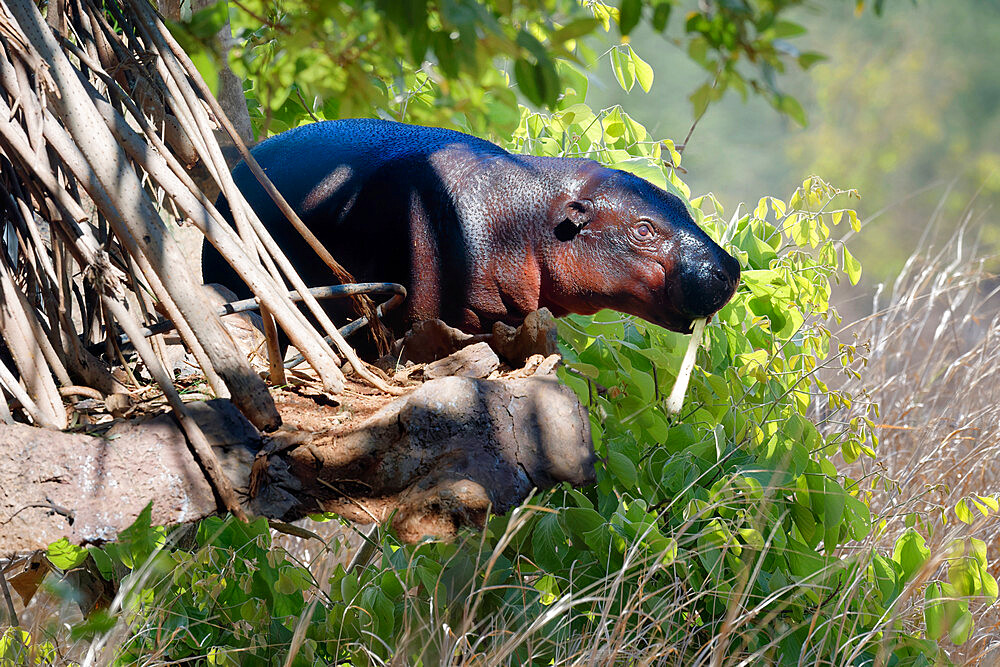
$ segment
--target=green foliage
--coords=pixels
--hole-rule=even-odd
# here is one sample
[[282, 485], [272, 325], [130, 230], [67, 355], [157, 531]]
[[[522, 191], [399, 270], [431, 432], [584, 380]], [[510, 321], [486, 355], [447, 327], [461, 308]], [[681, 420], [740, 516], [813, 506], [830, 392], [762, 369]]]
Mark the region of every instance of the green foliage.
[[[258, 135], [284, 130], [308, 120], [376, 115], [509, 136], [519, 117], [516, 92], [536, 107], [554, 108], [577, 78], [564, 65], [586, 66], [598, 60], [590, 38], [617, 30], [622, 41], [610, 49], [611, 64], [620, 84], [628, 91], [636, 81], [648, 93], [654, 72], [629, 43], [629, 34], [646, 25], [675, 44], [710, 73], [710, 79], [691, 96], [697, 114], [728, 89], [762, 95], [779, 112], [806, 123], [801, 104], [778, 87], [778, 77], [789, 68], [805, 69], [823, 58], [817, 53], [801, 53], [788, 41], [805, 31], [784, 17], [804, 0], [756, 3], [700, 3], [689, 8], [677, 0], [623, 0], [616, 4], [570, 0], [354, 0], [318, 3], [313, 0], [249, 0], [231, 5], [229, 14], [236, 42], [229, 61], [237, 76], [251, 83], [248, 91]], [[227, 17], [223, 2], [189, 16], [177, 33], [210, 83], [218, 79], [211, 54], [219, 49], [212, 39]]]
[[21, 667], [29, 665], [48, 665], [55, 664], [58, 658], [55, 648], [51, 642], [35, 642], [27, 631], [14, 627], [6, 627], [0, 634], [0, 667]]
[[[595, 488], [561, 488], [489, 523], [484, 534], [457, 544], [428, 543], [405, 548], [384, 535], [376, 562], [349, 572], [340, 567], [322, 581], [271, 543], [267, 522], [214, 518], [201, 522], [195, 548], [180, 549], [144, 515], [117, 543], [89, 550], [99, 571], [125, 590], [121, 611], [99, 612], [73, 629], [76, 637], [99, 639], [117, 623], [131, 626], [116, 660], [123, 664], [153, 653], [167, 660], [207, 659], [212, 665], [283, 663], [293, 642], [298, 647], [293, 664], [333, 663], [378, 664], [394, 656], [426, 665], [457, 654], [504, 664], [545, 665], [603, 642], [601, 628], [612, 622], [637, 657], [671, 648], [690, 663], [723, 635], [729, 656], [752, 661], [864, 664], [882, 650], [896, 665], [923, 664], [942, 658], [934, 640], [965, 641], [974, 626], [969, 601], [996, 598], [997, 584], [987, 571], [985, 544], [975, 540], [955, 542], [942, 561], [934, 557], [915, 528], [899, 536], [891, 555], [871, 546], [879, 527], [860, 484], [838, 472], [831, 457], [871, 456], [877, 444], [869, 419], [832, 426], [834, 416], [854, 399], [825, 385], [817, 374], [822, 365], [848, 363], [857, 351], [836, 341], [827, 327], [837, 316], [829, 301], [832, 283], [859, 270], [833, 230], [859, 224], [846, 204], [855, 195], [807, 178], [788, 200], [768, 196], [728, 217], [712, 194], [692, 199], [676, 168], [682, 157], [617, 107], [597, 113], [576, 99], [563, 99], [550, 116], [523, 109], [509, 148], [538, 154], [589, 156], [634, 172], [684, 197], [698, 223], [739, 258], [744, 274], [738, 294], [709, 324], [683, 414], [673, 419], [663, 409], [686, 346], [686, 337], [617, 313], [565, 317], [559, 324], [566, 364], [559, 375], [588, 405], [600, 461]], [[923, 591], [926, 634], [913, 633], [894, 620], [898, 604]], [[997, 510], [996, 498], [977, 496], [955, 508], [959, 520]], [[76, 561], [80, 553], [53, 547], [53, 557]], [[944, 578], [927, 582], [940, 561]]]

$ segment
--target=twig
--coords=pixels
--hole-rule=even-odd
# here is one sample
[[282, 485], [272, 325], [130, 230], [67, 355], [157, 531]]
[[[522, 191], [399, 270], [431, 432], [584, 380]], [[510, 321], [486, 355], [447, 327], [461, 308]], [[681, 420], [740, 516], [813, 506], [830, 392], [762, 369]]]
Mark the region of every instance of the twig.
[[20, 624], [13, 604], [5, 574], [0, 571], [0, 587], [2, 587], [4, 597], [10, 617], [11, 625], [16, 627]]
[[[706, 113], [711, 103], [706, 103], [705, 107], [694, 120], [688, 131], [683, 143], [680, 145], [675, 145], [675, 148], [679, 154], [683, 154], [697, 126]], [[711, 88], [711, 89], [715, 89], [722, 71], [722, 66], [720, 65], [716, 72]]]

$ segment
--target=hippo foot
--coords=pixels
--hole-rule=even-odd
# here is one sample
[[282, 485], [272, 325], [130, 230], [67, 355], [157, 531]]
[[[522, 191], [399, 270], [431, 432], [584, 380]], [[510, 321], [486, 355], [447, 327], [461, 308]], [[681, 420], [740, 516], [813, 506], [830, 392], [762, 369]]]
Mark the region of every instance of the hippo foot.
[[[388, 371], [408, 362], [429, 364], [452, 356], [464, 349], [482, 342], [488, 343], [493, 350], [513, 368], [520, 368], [534, 355], [548, 357], [558, 353], [556, 324], [552, 313], [545, 307], [527, 315], [523, 323], [516, 328], [500, 322], [495, 323], [491, 334], [468, 334], [437, 319], [418, 322], [405, 336], [395, 342], [390, 352], [376, 361], [377, 366]], [[436, 373], [435, 377], [464, 373]]]

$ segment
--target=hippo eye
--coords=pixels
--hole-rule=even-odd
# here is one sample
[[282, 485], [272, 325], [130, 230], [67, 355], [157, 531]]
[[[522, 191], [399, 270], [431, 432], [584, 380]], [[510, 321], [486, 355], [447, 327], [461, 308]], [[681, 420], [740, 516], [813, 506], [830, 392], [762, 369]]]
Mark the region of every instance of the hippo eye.
[[645, 242], [651, 240], [655, 234], [652, 225], [647, 221], [638, 221], [632, 228], [632, 233], [636, 240]]

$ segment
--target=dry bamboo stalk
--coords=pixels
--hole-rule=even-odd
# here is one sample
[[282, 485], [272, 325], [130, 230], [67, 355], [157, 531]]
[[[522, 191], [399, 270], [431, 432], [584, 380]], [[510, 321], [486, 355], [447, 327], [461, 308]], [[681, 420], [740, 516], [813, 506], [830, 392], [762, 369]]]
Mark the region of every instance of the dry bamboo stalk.
[[33, 3], [28, 0], [8, 0], [7, 5], [39, 59], [45, 63], [59, 93], [58, 103], [69, 132], [94, 169], [94, 179], [106, 187], [114, 187], [119, 208], [105, 212], [121, 241], [130, 243], [125, 237], [135, 231], [136, 250], [143, 254], [163, 281], [165, 288], [207, 352], [213, 365], [231, 389], [234, 402], [258, 428], [269, 429], [278, 426], [280, 418], [265, 385], [234, 347], [217, 316], [206, 304], [183, 264], [183, 259], [171, 237], [165, 234], [162, 223], [142, 189], [137, 176], [131, 168], [123, 169], [129, 160], [95, 109], [77, 74]]
[[234, 262], [234, 268], [261, 299], [262, 304], [271, 310], [295, 346], [306, 353], [307, 358], [324, 380], [326, 388], [335, 394], [343, 389], [343, 375], [335, 364], [335, 357], [323, 354], [326, 346], [300, 313], [287, 298], [285, 291], [274, 284], [267, 284], [268, 276], [246, 256], [244, 248], [231, 228], [221, 220], [221, 216], [210, 202], [201, 193], [169, 152], [148, 153], [142, 139], [107, 101], [97, 100], [97, 108], [107, 120], [117, 139], [130, 155], [144, 157], [146, 170], [160, 185], [170, 192], [173, 199], [184, 213], [206, 236], [219, 252]]
[[5, 397], [4, 397], [0, 391], [0, 422], [10, 425], [14, 424], [15, 422], [12, 416]]
[[263, 324], [269, 364], [269, 378], [272, 384], [283, 385], [288, 383], [278, 340], [278, 334], [274, 318], [270, 310], [265, 306], [261, 305], [259, 309]]
[[[192, 88], [187, 85], [182, 72], [178, 72], [175, 63], [163, 53], [164, 46], [160, 40], [161, 57], [157, 62], [157, 67], [173, 101], [172, 109], [182, 126], [186, 126], [188, 137], [197, 148], [205, 165], [229, 201], [236, 201], [239, 196], [235, 183], [228, 176], [228, 166], [213, 133], [206, 129], [209, 125], [209, 120], [201, 102]], [[283, 284], [273, 264], [263, 255], [258, 254], [254, 231], [248, 218], [256, 215], [247, 207], [234, 205], [231, 209], [237, 231], [252, 262], [259, 263], [262, 257], [273, 278], [279, 285]], [[273, 381], [285, 379], [276, 328], [265, 326], [264, 331], [267, 342], [269, 365]], [[147, 39], [152, 36], [155, 42], [156, 33], [155, 28], [151, 30], [139, 23], [140, 30], [145, 28]], [[142, 4], [142, 8], [152, 12], [152, 8]]]
[[64, 187], [59, 184], [51, 170], [42, 169], [32, 158], [32, 152], [26, 136], [18, 126], [4, 119], [13, 117], [12, 111], [0, 95], [0, 136], [7, 142], [8, 148], [13, 150], [7, 152], [10, 158], [18, 157], [25, 173], [33, 175], [37, 185], [41, 185], [50, 197], [55, 205], [62, 209], [64, 215], [60, 220], [67, 225], [66, 236], [74, 241], [66, 246], [76, 252], [81, 265], [86, 266], [93, 264], [101, 252], [99, 243], [86, 223], [90, 219], [79, 203], [71, 197]]
[[[11, 208], [12, 217], [19, 234], [22, 254], [36, 276], [35, 281], [38, 291], [42, 293], [43, 304], [51, 305], [50, 285], [55, 277], [47, 254], [35, 227], [30, 210], [21, 199], [16, 199], [0, 184]], [[63, 361], [61, 340], [58, 334], [59, 321], [50, 319], [53, 335], [43, 329], [35, 313], [35, 307], [28, 304], [26, 297], [19, 289], [15, 291], [46, 361], [61, 385], [72, 384]], [[55, 309], [48, 308], [50, 318], [54, 315]]]
[[[185, 71], [178, 73], [170, 72], [186, 100], [194, 95], [186, 90], [188, 80], [193, 81], [204, 99], [210, 104], [213, 112], [241, 153], [245, 161], [271, 197], [298, 231], [341, 280], [353, 280], [298, 217], [263, 172], [201, 78], [199, 73], [150, 7], [141, 0], [132, 0], [133, 5], [151, 25], [150, 32], [178, 61]], [[266, 229], [238, 191], [227, 174], [220, 183], [230, 202], [234, 217], [239, 226], [240, 216], [245, 214], [265, 247], [286, 274], [294, 287], [301, 294], [310, 311], [358, 375], [374, 386], [388, 393], [403, 393], [401, 389], [389, 385], [366, 367], [340, 333], [297, 275]], [[370, 326], [376, 331], [380, 325], [372, 311], [369, 315]], [[165, 57], [163, 61], [168, 70], [173, 63]], [[217, 163], [226, 164], [220, 153], [216, 157]]]
[[21, 295], [14, 283], [4, 256], [0, 264], [0, 291], [3, 297], [0, 301], [0, 328], [16, 367], [28, 393], [32, 398], [44, 420], [60, 429], [66, 428], [66, 412], [54, 380], [45, 363], [46, 359], [29, 321], [29, 317], [22, 307]]
[[[170, 296], [169, 292], [162, 282], [158, 273], [140, 253], [133, 257], [147, 283], [159, 299], [161, 305], [166, 310], [168, 318], [174, 322], [181, 339], [185, 341], [201, 367], [209, 385], [218, 397], [233, 400], [233, 395], [227, 383], [220, 377], [203, 345], [195, 332]], [[200, 285], [194, 288], [200, 290]], [[228, 333], [223, 330], [228, 339]]]
[[138, 324], [125, 309], [123, 305], [107, 294], [102, 294], [102, 302], [126, 332], [149, 371], [163, 391], [189, 441], [194, 453], [225, 508], [238, 518], [245, 521], [247, 517], [240, 504], [231, 483], [222, 470], [221, 466], [210, 444], [197, 424], [191, 416], [174, 386], [172, 378], [156, 357], [149, 343], [142, 335]]
[[[156, 273], [138, 247], [130, 233], [126, 231], [127, 237], [120, 232], [117, 236], [120, 241], [124, 242], [129, 254], [135, 260], [147, 282], [178, 326], [178, 332], [188, 344], [199, 363], [210, 385], [217, 396], [228, 398], [230, 394], [226, 384], [217, 372], [207, 352], [184, 320], [165, 287], [161, 283]], [[88, 193], [102, 211], [116, 211], [115, 203], [99, 181], [91, 177], [92, 171], [86, 158], [78, 149], [74, 142], [47, 109], [44, 115], [44, 128], [45, 136], [62, 160], [64, 165], [80, 181], [88, 184]]]
[[[118, 116], [117, 112], [105, 102], [101, 101], [97, 101], [98, 106], [108, 123], [116, 133], [119, 139], [122, 139], [122, 134], [131, 132], [131, 128], [127, 128], [127, 124], [120, 122], [120, 118], [114, 118], [114, 116]], [[220, 153], [218, 153], [214, 164], [209, 160], [209, 166], [214, 167], [213, 171], [217, 176], [224, 172], [228, 177], [228, 169], [225, 165], [225, 162]], [[193, 137], [200, 150], [209, 151], [209, 146], [214, 146], [214, 140], [206, 140], [203, 138], [211, 133], [202, 132], [203, 137], [197, 137], [198, 132], [193, 132]], [[255, 248], [256, 244], [252, 239], [252, 234], [251, 230], [246, 228], [245, 221], [242, 216], [238, 216], [237, 221], [243, 220], [244, 225], [239, 225], [244, 227], [243, 237], [244, 239], [244, 248]], [[197, 98], [193, 97], [194, 93], [190, 88], [187, 91], [178, 89], [175, 84], [174, 88], [171, 92], [175, 93], [174, 99], [177, 99], [175, 94], [179, 92], [183, 95], [187, 95], [188, 99], [193, 102], [193, 108], [201, 110], [201, 106], [198, 102]], [[275, 370], [275, 364], [281, 369], [278, 373], [273, 373], [279, 382], [282, 380], [283, 370], [276, 353], [272, 352], [272, 370]], [[264, 262], [270, 272], [281, 285], [280, 280], [277, 275], [277, 269], [271, 261], [267, 254], [263, 255]], [[175, 109], [175, 112], [179, 112], [180, 117], [188, 116], [189, 123], [193, 123], [196, 127], [201, 127], [191, 116], [191, 106], [187, 109]], [[137, 136], [131, 144], [125, 144], [128, 150], [134, 144], [138, 153], [138, 147], [142, 147], [142, 156], [146, 157], [145, 144]], [[164, 78], [168, 85], [175, 82], [168, 71], [163, 71]], [[135, 109], [129, 109], [142, 125], [145, 120], [141, 113], [137, 113]], [[301, 349], [308, 350], [313, 346], [304, 346], [293, 340], [294, 344]], [[175, 173], [186, 175], [184, 171], [171, 165]], [[96, 71], [99, 71], [95, 63], [89, 62], [86, 64]], [[271, 341], [269, 346], [271, 350], [276, 350], [277, 346], [275, 341]], [[83, 61], [88, 57], [77, 50], [76, 53]], [[146, 132], [151, 138], [156, 135], [147, 129]], [[314, 311], [321, 311], [317, 302], [314, 306]], [[191, 189], [197, 192], [197, 189], [192, 184]], [[332, 390], [339, 391], [338, 387], [331, 387]], [[169, 157], [169, 152], [162, 153]], [[335, 330], [331, 323], [329, 327]], [[127, 97], [122, 100], [127, 102]], [[161, 181], [161, 186], [165, 185]], [[68, 47], [72, 48], [69, 44]]]
[[71, 371], [87, 385], [96, 389], [105, 395], [124, 392], [128, 389], [112, 375], [103, 364], [84, 347], [73, 330], [69, 318], [61, 310], [58, 314], [62, 327], [64, 345], [67, 349], [68, 360]]
[[61, 385], [72, 385], [67, 369], [37, 317], [34, 308], [30, 306], [24, 294], [15, 287], [13, 293], [17, 298], [32, 333], [32, 337], [37, 343], [45, 361]]
[[[133, 5], [153, 27], [153, 36], [159, 38], [165, 48], [171, 52], [184, 69], [188, 79], [194, 83], [203, 99], [207, 101], [216, 117], [242, 155], [244, 161], [270, 197], [311, 247], [341, 281], [354, 282], [353, 278], [334, 258], [299, 217], [260, 167], [219, 104], [209, 90], [197, 69], [150, 7], [144, 5], [142, 0], [132, 0]], [[304, 288], [293, 281], [293, 286], [304, 296], [304, 300], [327, 334], [332, 339], [338, 350], [351, 364], [357, 374], [377, 388], [390, 393], [398, 393], [397, 388], [390, 386], [364, 366], [352, 347], [332, 324], [326, 314]], [[362, 310], [364, 310], [379, 347], [389, 348], [370, 298]], [[254, 225], [255, 214], [251, 210], [249, 216], [258, 234], [279, 265], [284, 253], [275, 253], [268, 242], [273, 240], [258, 219]], [[241, 194], [238, 206], [249, 208]], [[231, 205], [235, 218], [238, 205]]]
[[[133, 0], [133, 5], [145, 13], [145, 18], [151, 22], [164, 47], [174, 55], [201, 96], [208, 104], [213, 114], [239, 151], [245, 163], [263, 188], [296, 230], [342, 283], [357, 282], [349, 272], [339, 263], [306, 225], [273, 184], [250, 153], [248, 148], [217, 100], [208, 88], [196, 67], [149, 6], [141, 5], [142, 0]], [[367, 295], [358, 295], [355, 301], [359, 314], [368, 318], [379, 353], [388, 353], [389, 341], [375, 313], [375, 305]]]
[[37, 425], [55, 430], [62, 430], [60, 426], [49, 418], [36, 404], [2, 361], [0, 361], [0, 384], [20, 403], [22, 408]]
[[[207, 216], [222, 219], [214, 207], [192, 181], [184, 169], [162, 143], [149, 125], [145, 117], [128, 97], [122, 93], [121, 100], [129, 110], [157, 149], [157, 153], [150, 153], [145, 142], [107, 101], [97, 97], [93, 98], [97, 108], [119, 140], [134, 159], [143, 161], [147, 172], [157, 180], [162, 187], [170, 192], [174, 200], [215, 246], [219, 247], [203, 225], [197, 224]], [[289, 328], [287, 315], [284, 319], [277, 312], [278, 319], [296, 347], [307, 352], [307, 358], [320, 375], [329, 391], [336, 393], [343, 389], [343, 376], [336, 366], [316, 357], [321, 352], [328, 349], [317, 333], [314, 340], [302, 340], [303, 333], [313, 335], [311, 327], [287, 298], [283, 289], [278, 289], [278, 296], [285, 301], [292, 316], [297, 316], [298, 321], [295, 326]], [[176, 183], [160, 165], [163, 158], [182, 185], [178, 188]], [[272, 276], [277, 276], [277, 270], [266, 254], [262, 257]], [[100, 75], [99, 65], [91, 61], [86, 64]], [[83, 60], [88, 60], [88, 55], [73, 50]], [[104, 72], [103, 77], [111, 85], [114, 81]], [[267, 307], [268, 298], [263, 298], [262, 303]], [[237, 269], [246, 280], [246, 272]], [[280, 278], [275, 277], [277, 284], [281, 285]], [[75, 49], [72, 45], [67, 44], [68, 48]], [[228, 226], [222, 225], [224, 231]]]
[[[116, 33], [107, 22], [103, 9], [89, 2], [86, 12], [97, 29], [94, 34], [98, 36], [98, 52], [105, 72], [114, 74], [114, 80], [124, 89], [132, 91], [131, 97], [158, 125], [162, 123], [164, 134], [164, 142], [169, 145], [172, 153], [190, 167], [198, 163], [199, 155], [194, 145], [183, 132], [176, 120], [168, 113], [156, 91], [156, 85], [147, 77], [144, 68], [138, 68], [131, 66], [138, 62], [136, 56], [130, 50], [120, 43], [121, 36]], [[134, 85], [129, 85], [126, 72], [137, 72]], [[126, 17], [119, 15], [116, 20], [123, 21]], [[82, 10], [82, 1], [78, 0]]]
[[[144, 285], [137, 274], [142, 273], [131, 256], [126, 256], [129, 276], [131, 281], [132, 291], [142, 316], [142, 321], [147, 324], [159, 319], [155, 316], [155, 308], [150, 295], [151, 289]], [[158, 334], [149, 338], [158, 357], [166, 363], [168, 357], [163, 334]], [[220, 397], [229, 398], [228, 387], [224, 396], [216, 395]], [[213, 381], [208, 380], [210, 387]]]

